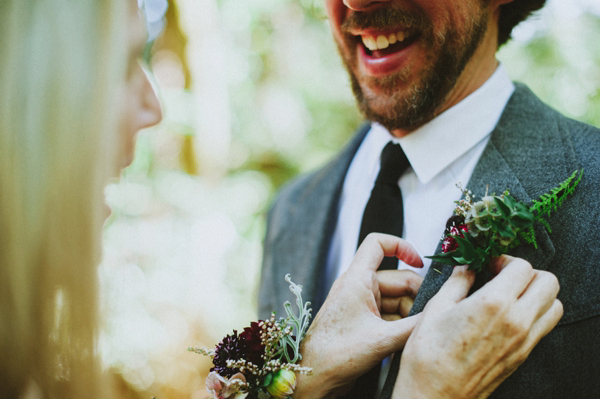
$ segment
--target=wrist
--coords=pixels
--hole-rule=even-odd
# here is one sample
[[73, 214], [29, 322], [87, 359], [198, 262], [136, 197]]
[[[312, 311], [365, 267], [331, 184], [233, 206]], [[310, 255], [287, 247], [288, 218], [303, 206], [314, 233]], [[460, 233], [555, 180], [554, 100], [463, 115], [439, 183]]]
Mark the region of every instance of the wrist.
[[322, 382], [319, 382], [318, 377], [314, 374], [312, 375], [299, 375], [297, 379], [296, 387], [292, 396], [293, 399], [323, 399], [327, 398], [329, 393], [326, 388], [326, 384]]
[[[336, 394], [339, 387], [335, 374], [331, 369], [320, 367], [315, 358], [312, 362], [306, 359], [306, 364], [315, 364], [316, 367], [312, 367], [312, 374], [299, 374], [297, 377], [296, 387], [292, 396], [293, 399], [332, 399], [338, 397]], [[304, 358], [300, 364], [304, 363]]]
[[418, 361], [416, 356], [412, 356], [403, 351], [400, 370], [394, 388], [392, 395], [392, 399], [440, 399], [448, 396], [440, 396], [430, 378], [431, 372], [426, 365]]

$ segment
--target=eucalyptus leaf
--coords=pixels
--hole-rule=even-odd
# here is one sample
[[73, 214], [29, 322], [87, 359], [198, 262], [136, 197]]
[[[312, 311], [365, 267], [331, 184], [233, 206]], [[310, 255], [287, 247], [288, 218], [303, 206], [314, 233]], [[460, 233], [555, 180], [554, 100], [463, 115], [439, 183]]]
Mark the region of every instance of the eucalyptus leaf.
[[512, 230], [510, 226], [502, 226], [504, 227], [500, 230], [498, 230], [498, 233], [503, 237], [514, 238], [512, 239], [516, 238], [516, 233]]
[[534, 218], [534, 216], [532, 213], [527, 210], [518, 210], [515, 215], [516, 215], [521, 218], [533, 222]]
[[447, 253], [430, 256], [426, 256], [426, 258], [432, 259], [432, 261], [440, 263], [449, 265], [454, 266], [461, 265], [450, 255], [454, 252], [449, 252]]
[[498, 231], [502, 229], [503, 229], [503, 222], [498, 220], [490, 220], [490, 224], [491, 224], [494, 231]]
[[516, 204], [517, 206], [517, 201], [511, 196], [509, 194], [505, 194], [503, 198], [506, 205], [511, 208], [515, 208]]
[[475, 238], [470, 234], [464, 234], [464, 238], [475, 248], [477, 248], [478, 244]]
[[516, 212], [526, 212], [533, 215], [528, 206], [522, 202], [518, 202], [514, 208], [518, 211]]
[[501, 214], [504, 218], [508, 218], [509, 217], [511, 213], [511, 209], [503, 202], [501, 198], [497, 197], [494, 197], [494, 201], [497, 207]]
[[473, 263], [473, 259], [469, 259], [469, 260], [462, 257], [456, 257], [454, 258], [459, 265], [469, 265]]
[[469, 240], [459, 236], [454, 236], [455, 239], [459, 245], [459, 249], [457, 250], [461, 251], [462, 257], [466, 258], [466, 259], [470, 260], [474, 259], [477, 255], [476, 254], [475, 247]]
[[485, 250], [482, 248], [477, 248], [476, 251], [480, 262], [485, 263], [491, 258], [490, 254]]
[[522, 218], [521, 216], [517, 214], [518, 215], [513, 215], [510, 220], [510, 224], [515, 227], [519, 229], [521, 229], [529, 227], [533, 222], [532, 220]]
[[472, 270], [476, 272], [476, 273], [481, 271], [483, 267], [483, 264], [480, 262], [474, 262], [470, 264], [469, 265], [468, 270]]

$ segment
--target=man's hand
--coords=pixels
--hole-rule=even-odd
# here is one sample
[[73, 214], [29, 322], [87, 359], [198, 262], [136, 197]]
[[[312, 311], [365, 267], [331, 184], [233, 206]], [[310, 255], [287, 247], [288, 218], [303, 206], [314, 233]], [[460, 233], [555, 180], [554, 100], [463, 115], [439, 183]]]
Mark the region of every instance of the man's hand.
[[[316, 316], [303, 341], [301, 349], [303, 358], [301, 364], [313, 368], [313, 376], [299, 376], [294, 398], [323, 398], [345, 386], [369, 370], [388, 355], [402, 348], [420, 316], [406, 317], [423, 278], [410, 271], [376, 271], [384, 256], [394, 256], [413, 266], [422, 267], [422, 262], [415, 250], [406, 241], [393, 236], [381, 234], [369, 234], [360, 246], [350, 267], [334, 284], [324, 304]], [[386, 319], [395, 321], [382, 320], [382, 312]]]
[[413, 272], [405, 270], [401, 271], [397, 270], [382, 270], [376, 272], [379, 285], [379, 289], [381, 294], [381, 317], [385, 320], [392, 321], [407, 317], [413, 305], [415, 296], [418, 291], [423, 280], [422, 277]]
[[399, 375], [394, 390], [393, 398], [485, 398], [524, 361], [540, 339], [552, 330], [563, 314], [562, 304], [556, 298], [559, 288], [558, 279], [549, 272], [535, 270], [524, 260], [503, 255], [495, 261], [492, 267], [497, 274], [493, 279], [469, 297], [465, 298], [474, 280], [474, 274], [463, 267], [457, 267], [450, 278], [425, 307], [422, 318], [404, 348]]

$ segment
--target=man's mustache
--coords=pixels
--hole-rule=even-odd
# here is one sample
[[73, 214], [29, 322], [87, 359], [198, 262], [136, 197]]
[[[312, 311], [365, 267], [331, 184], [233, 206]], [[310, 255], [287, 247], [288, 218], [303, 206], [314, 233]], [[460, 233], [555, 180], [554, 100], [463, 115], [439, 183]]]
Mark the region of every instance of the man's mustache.
[[377, 29], [381, 30], [402, 28], [403, 29], [414, 29], [418, 30], [422, 33], [434, 30], [432, 24], [422, 12], [416, 11], [409, 12], [389, 7], [391, 8], [381, 8], [368, 12], [352, 12], [345, 20], [341, 26], [341, 31], [347, 34], [354, 30]]

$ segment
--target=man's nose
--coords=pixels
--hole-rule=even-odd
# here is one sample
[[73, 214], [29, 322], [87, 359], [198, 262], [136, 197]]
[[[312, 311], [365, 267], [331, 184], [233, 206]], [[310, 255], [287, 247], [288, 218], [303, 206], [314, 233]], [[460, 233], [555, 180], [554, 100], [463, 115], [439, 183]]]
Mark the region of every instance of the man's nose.
[[383, 6], [392, 2], [392, 0], [343, 0], [344, 5], [350, 9], [354, 11], [369, 11], [374, 9], [380, 6]]

